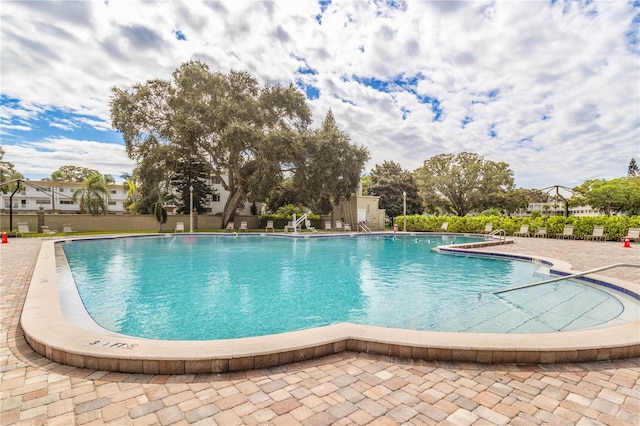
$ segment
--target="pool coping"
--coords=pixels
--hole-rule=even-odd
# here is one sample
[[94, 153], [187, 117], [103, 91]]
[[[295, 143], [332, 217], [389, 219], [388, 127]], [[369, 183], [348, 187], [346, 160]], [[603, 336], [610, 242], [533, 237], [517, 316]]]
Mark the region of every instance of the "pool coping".
[[[56, 273], [55, 244], [73, 238], [43, 241], [20, 319], [27, 343], [38, 353], [56, 362], [83, 368], [131, 373], [156, 374], [206, 374], [239, 371], [264, 368], [317, 358], [345, 351], [365, 352], [391, 358], [486, 363], [525, 363], [529, 364], [597, 361], [640, 356], [640, 320], [614, 326], [575, 331], [552, 333], [520, 334], [470, 333], [419, 331], [344, 323], [268, 336], [206, 341], [171, 341], [136, 338], [108, 332], [101, 333], [84, 329], [73, 323], [64, 316], [61, 306]], [[568, 263], [542, 257], [491, 253], [476, 249], [447, 246], [441, 249], [464, 254], [507, 257], [547, 265], [555, 276], [575, 273]], [[606, 283], [639, 297], [631, 282], [592, 274], [590, 282]], [[98, 239], [125, 237], [121, 236], [107, 237], [101, 235]], [[411, 233], [398, 233], [402, 235], [426, 235]], [[305, 238], [314, 236], [304, 233]]]

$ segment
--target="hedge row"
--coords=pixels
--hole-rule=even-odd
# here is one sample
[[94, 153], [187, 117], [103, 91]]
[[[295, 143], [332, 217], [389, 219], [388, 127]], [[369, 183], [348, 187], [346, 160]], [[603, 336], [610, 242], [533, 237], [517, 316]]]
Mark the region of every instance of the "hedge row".
[[[439, 232], [444, 222], [448, 222], [448, 232], [459, 233], [483, 233], [486, 223], [491, 222], [494, 230], [504, 230], [508, 236], [520, 231], [521, 225], [529, 225], [529, 232], [531, 236], [541, 227], [546, 227], [548, 236], [552, 237], [558, 234], [562, 234], [565, 224], [573, 224], [575, 238], [580, 239], [592, 234], [595, 225], [603, 225], [606, 239], [618, 241], [626, 235], [629, 228], [640, 228], [640, 216], [571, 216], [567, 218], [560, 216], [545, 217], [541, 216], [533, 218], [529, 217], [519, 218], [495, 216], [472, 216], [467, 217], [447, 216], [427, 216], [415, 215], [406, 217], [406, 223], [407, 231], [416, 232]], [[399, 216], [394, 219], [394, 223], [402, 227], [404, 223], [403, 216]]]

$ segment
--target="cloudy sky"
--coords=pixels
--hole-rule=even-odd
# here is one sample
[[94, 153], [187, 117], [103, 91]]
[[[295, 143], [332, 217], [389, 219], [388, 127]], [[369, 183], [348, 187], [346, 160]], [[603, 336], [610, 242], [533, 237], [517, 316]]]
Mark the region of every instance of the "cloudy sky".
[[295, 83], [307, 94], [317, 128], [330, 108], [340, 128], [351, 136], [352, 142], [367, 146], [372, 156], [367, 171], [386, 160], [395, 161], [409, 171], [421, 166], [424, 160], [441, 153], [477, 152], [488, 160], [508, 162], [514, 172], [517, 186], [541, 189], [555, 184], [574, 186], [587, 179], [624, 177], [631, 157], [640, 160], [640, 2], [484, 1], [337, 0], [221, 1], [1, 1], [1, 144], [6, 152], [4, 159], [31, 180], [47, 176], [62, 165], [82, 165], [117, 177], [135, 166], [126, 156], [121, 136], [111, 128], [109, 112], [110, 89], [154, 78], [168, 79], [175, 68], [189, 59], [203, 60], [215, 71], [241, 70], [251, 72], [264, 84]]

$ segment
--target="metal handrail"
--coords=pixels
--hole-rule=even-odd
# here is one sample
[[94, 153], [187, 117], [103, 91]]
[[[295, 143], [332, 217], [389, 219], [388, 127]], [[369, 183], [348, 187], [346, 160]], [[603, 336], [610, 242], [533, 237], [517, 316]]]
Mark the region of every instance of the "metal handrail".
[[501, 289], [491, 292], [491, 294], [498, 294], [502, 293], [526, 288], [554, 282], [582, 276], [608, 269], [611, 269], [615, 267], [640, 267], [640, 264], [626, 263], [617, 263], [578, 273], [555, 278], [542, 281], [534, 283], [527, 284], [515, 287], [505, 288]]
[[498, 229], [498, 230], [493, 231], [486, 236], [488, 237], [492, 237], [497, 235], [498, 236], [500, 241], [506, 241], [506, 231], [502, 229]]
[[358, 224], [359, 228], [363, 230], [366, 233], [372, 233], [371, 229], [365, 224], [363, 222], [359, 222]]

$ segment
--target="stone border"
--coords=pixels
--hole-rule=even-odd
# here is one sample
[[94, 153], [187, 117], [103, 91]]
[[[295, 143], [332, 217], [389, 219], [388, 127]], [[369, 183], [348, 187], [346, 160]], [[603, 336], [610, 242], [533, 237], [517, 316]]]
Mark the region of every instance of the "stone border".
[[[344, 323], [269, 336], [207, 341], [173, 341], [146, 339], [124, 336], [106, 331], [102, 333], [81, 328], [67, 319], [62, 312], [57, 280], [54, 241], [45, 241], [42, 245], [22, 312], [21, 323], [27, 342], [38, 353], [58, 363], [89, 369], [133, 373], [156, 374], [193, 374], [230, 372], [264, 368], [321, 357], [345, 351], [363, 352], [392, 358], [485, 363], [559, 363], [597, 361], [640, 356], [640, 320], [616, 326], [554, 333], [519, 334], [457, 333], [407, 330]], [[568, 273], [570, 265], [555, 260], [514, 255], [515, 259], [541, 262], [555, 267], [554, 274]], [[595, 277], [600, 281], [624, 288], [639, 297], [628, 282], [607, 277]], [[494, 256], [497, 254], [465, 250], [464, 253]]]

